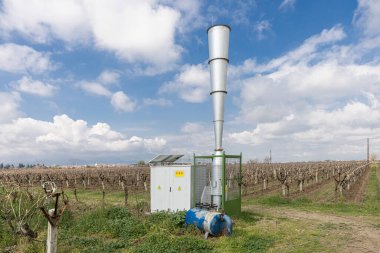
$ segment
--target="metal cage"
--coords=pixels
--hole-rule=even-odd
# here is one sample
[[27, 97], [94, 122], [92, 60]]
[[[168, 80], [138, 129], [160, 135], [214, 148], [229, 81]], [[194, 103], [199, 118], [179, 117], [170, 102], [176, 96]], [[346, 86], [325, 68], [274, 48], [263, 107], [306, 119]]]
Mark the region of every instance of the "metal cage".
[[215, 157], [222, 157], [223, 162], [222, 167], [222, 204], [221, 208], [229, 215], [236, 215], [241, 213], [241, 189], [242, 173], [241, 175], [242, 167], [242, 155], [227, 155], [223, 153], [222, 155], [200, 156], [194, 156], [193, 190], [193, 202], [195, 206], [209, 208], [215, 207], [211, 197], [211, 186], [210, 188], [212, 163]]

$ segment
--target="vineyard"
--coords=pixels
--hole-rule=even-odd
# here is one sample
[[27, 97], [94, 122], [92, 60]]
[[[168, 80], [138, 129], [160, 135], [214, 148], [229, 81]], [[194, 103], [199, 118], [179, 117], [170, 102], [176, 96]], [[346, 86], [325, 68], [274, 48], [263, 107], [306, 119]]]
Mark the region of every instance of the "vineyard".
[[[369, 167], [369, 163], [361, 161], [341, 162], [320, 162], [298, 163], [258, 163], [251, 161], [243, 166], [241, 183], [243, 191], [243, 195], [250, 195], [270, 193], [280, 189], [282, 196], [287, 196], [295, 194], [323, 184], [332, 180], [335, 182], [335, 192], [339, 192], [340, 195], [347, 194]], [[134, 191], [143, 191], [147, 192], [150, 186], [149, 166], [143, 166], [137, 167], [131, 166], [111, 168], [107, 167], [101, 168], [95, 167], [73, 168], [49, 168], [32, 170], [30, 169], [19, 169], [3, 170], [0, 174], [0, 185], [14, 184], [20, 187], [32, 188], [38, 186], [47, 181], [53, 182], [62, 189], [95, 189], [99, 188], [103, 191], [108, 190], [123, 190], [130, 189]]]
[[[380, 246], [380, 217], [380, 171], [377, 164], [364, 161], [337, 161], [290, 163], [259, 163], [250, 161], [243, 165], [241, 182], [243, 201], [243, 214], [235, 219], [235, 232], [231, 238], [214, 238], [204, 241], [196, 229], [183, 226], [183, 211], [176, 214], [163, 213], [149, 214], [150, 171], [148, 166], [38, 168], [28, 169], [0, 169], [0, 248], [4, 252], [41, 252], [45, 251], [46, 232], [49, 219], [48, 209], [55, 208], [58, 231], [58, 252], [258, 252], [291, 252], [296, 251], [319, 252], [377, 252]], [[355, 245], [346, 242], [350, 237], [352, 242], [360, 241]], [[363, 239], [364, 232], [370, 234], [367, 239]], [[359, 225], [358, 216], [365, 223]], [[355, 233], [359, 226], [362, 232]], [[363, 232], [363, 225], [367, 229]]]

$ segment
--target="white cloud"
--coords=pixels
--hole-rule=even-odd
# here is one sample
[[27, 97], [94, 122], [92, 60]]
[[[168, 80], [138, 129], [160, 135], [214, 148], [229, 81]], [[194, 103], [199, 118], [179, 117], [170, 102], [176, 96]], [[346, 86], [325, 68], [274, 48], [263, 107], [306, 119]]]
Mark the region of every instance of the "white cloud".
[[[98, 76], [97, 81], [82, 81], [77, 84], [78, 88], [79, 87], [87, 93], [105, 97], [110, 98], [110, 103], [116, 110], [126, 112], [131, 112], [135, 110], [137, 106], [137, 102], [122, 91], [118, 91], [113, 93], [110, 88], [112, 87], [106, 85], [117, 83], [119, 78], [119, 74], [114, 71], [105, 70]], [[160, 100], [144, 99], [144, 104], [147, 105], [154, 105], [152, 104], [163, 106], [167, 106], [169, 102], [165, 100]]]
[[[235, 99], [241, 111], [233, 124], [234, 131], [227, 132], [227, 140], [232, 146], [241, 145], [247, 145], [253, 148], [249, 155], [259, 154], [266, 155], [262, 150], [277, 150], [278, 160], [339, 159], [358, 159], [365, 157], [363, 145], [367, 137], [377, 136], [379, 131], [380, 113], [379, 101], [380, 93], [380, 63], [377, 52], [378, 47], [373, 40], [362, 40], [356, 44], [344, 44], [343, 40], [346, 36], [341, 26], [337, 25], [307, 39], [297, 48], [279, 57], [260, 64], [253, 59], [248, 59], [241, 64], [230, 68], [233, 78], [239, 78], [241, 91], [239, 97]], [[341, 150], [341, 147], [350, 147], [352, 150]]]
[[199, 103], [204, 102], [209, 94], [210, 86], [209, 76], [209, 72], [206, 65], [202, 64], [196, 65], [186, 65], [181, 68], [181, 72], [176, 76], [174, 80], [165, 84], [160, 88], [159, 92], [160, 94], [167, 93], [174, 93], [178, 94], [180, 98], [188, 102], [195, 103]]
[[49, 97], [54, 95], [54, 93], [57, 89], [56, 87], [48, 83], [44, 83], [44, 82], [38, 80], [34, 80], [30, 77], [25, 76], [18, 80], [18, 81], [11, 84], [11, 85], [14, 89], [18, 91], [35, 95], [43, 97]]
[[[87, 122], [82, 120], [74, 120], [66, 115], [56, 115], [52, 122], [36, 120], [31, 118], [19, 118], [11, 123], [1, 124], [0, 139], [0, 155], [4, 161], [8, 161], [19, 162], [21, 160], [26, 162], [45, 161], [49, 159], [59, 161], [66, 161], [72, 159], [86, 159], [95, 163], [99, 159], [104, 159], [108, 156], [115, 156], [120, 155], [120, 152], [133, 154], [152, 151], [156, 152], [166, 146], [166, 140], [160, 137], [150, 138], [145, 138], [134, 136], [128, 138], [121, 133], [114, 131], [107, 123], [98, 123], [89, 127]], [[45, 157], [48, 152], [49, 158]], [[136, 159], [131, 156], [130, 159]]]
[[154, 106], [167, 107], [172, 106], [172, 102], [169, 100], [162, 98], [155, 99], [149, 98], [144, 98], [143, 100], [143, 104], [147, 106]]
[[256, 36], [258, 40], [262, 40], [266, 38], [268, 34], [271, 30], [271, 25], [268, 20], [260, 20], [262, 21], [258, 21], [254, 26], [254, 31], [256, 32]]
[[66, 41], [83, 40], [87, 38], [90, 28], [88, 25], [88, 18], [85, 14], [85, 10], [83, 4], [74, 0], [67, 0], [63, 1], [57, 0], [6, 0], [2, 2], [2, 11], [0, 17], [0, 25], [2, 30], [6, 33], [17, 32], [36, 42], [45, 43], [50, 41], [54, 38], [58, 38]]
[[109, 70], [105, 70], [99, 75], [98, 80], [100, 83], [105, 84], [113, 84], [117, 83], [120, 77], [120, 74], [118, 72]]
[[358, 7], [355, 12], [354, 20], [354, 24], [356, 24], [366, 36], [376, 36], [380, 35], [379, 25], [380, 23], [380, 2], [376, 0], [358, 0]]
[[0, 92], [0, 123], [9, 121], [16, 118], [20, 115], [19, 107], [20, 105], [21, 99], [19, 94], [15, 92], [10, 93], [8, 92]]
[[[267, 63], [257, 67], [254, 71], [259, 73], [261, 72], [272, 71], [279, 67], [285, 67], [293, 65], [297, 63], [306, 63], [312, 60], [321, 60], [323, 56], [316, 52], [325, 46], [328, 46], [340, 41], [346, 37], [345, 33], [340, 25], [337, 25], [330, 29], [325, 29], [319, 34], [312, 36], [304, 41], [302, 45], [280, 57], [276, 58], [272, 60]], [[332, 49], [330, 52], [334, 52]]]
[[111, 103], [113, 107], [117, 110], [125, 112], [133, 112], [136, 108], [136, 102], [131, 99], [128, 95], [121, 91], [117, 91], [119, 92], [114, 93], [111, 98]]
[[117, 56], [132, 62], [137, 61], [159, 64], [163, 64], [175, 61], [179, 58], [182, 49], [175, 42], [175, 33], [176, 25], [180, 17], [180, 13], [174, 9], [149, 1], [128, 1], [114, 0], [112, 1], [105, 1], [89, 2], [87, 6], [93, 34], [97, 47], [115, 52]]
[[38, 74], [54, 69], [54, 64], [50, 60], [49, 54], [39, 52], [30, 47], [11, 43], [0, 44], [0, 70], [15, 73], [29, 73], [27, 72]]
[[296, 1], [297, 0], [283, 0], [279, 7], [279, 10], [283, 10], [284, 11], [290, 9], [294, 9], [294, 8]]
[[194, 0], [185, 0], [177, 1], [167, 0], [163, 0], [162, 3], [168, 5], [181, 12], [181, 17], [179, 21], [178, 28], [180, 32], [187, 32], [190, 30], [189, 29], [201, 27], [204, 23], [204, 19], [200, 14], [203, 2], [202, 1]]
[[102, 96], [110, 97], [112, 95], [111, 91], [110, 91], [101, 84], [96, 82], [93, 82], [83, 81], [79, 83], [79, 86], [85, 91], [89, 93], [97, 95]]
[[203, 128], [202, 124], [195, 122], [187, 122], [182, 126], [181, 131], [181, 132], [186, 133], [198, 133], [202, 130], [203, 130], [204, 126]]
[[77, 44], [95, 45], [99, 49], [113, 52], [119, 58], [132, 62], [146, 63], [155, 66], [156, 68], [171, 64], [179, 59], [183, 50], [176, 42], [176, 33], [179, 31], [183, 32], [201, 19], [199, 13], [200, 1], [181, 1], [175, 2], [152, 0], [143, 0], [139, 1], [131, 0], [102, 0], [92, 1], [84, 0], [80, 1], [72, 0], [3, 0], [0, 16], [0, 29], [4, 35], [8, 36], [17, 33], [39, 43], [48, 43], [56, 39], [64, 41], [70, 45]]
[[257, 6], [257, 0], [218, 0], [214, 2], [208, 6], [207, 10], [209, 19], [205, 22], [210, 22], [211, 16], [215, 23], [221, 22], [218, 20], [231, 19], [232, 23], [240, 26], [243, 25], [250, 25], [250, 16], [255, 10]]

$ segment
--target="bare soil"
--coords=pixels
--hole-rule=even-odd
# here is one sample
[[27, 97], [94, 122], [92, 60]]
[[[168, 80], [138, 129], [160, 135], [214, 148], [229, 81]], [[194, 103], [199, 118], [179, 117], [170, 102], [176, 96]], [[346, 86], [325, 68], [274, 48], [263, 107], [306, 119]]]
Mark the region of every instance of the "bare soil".
[[362, 217], [348, 217], [330, 214], [306, 211], [284, 208], [273, 208], [248, 206], [246, 209], [250, 211], [260, 212], [264, 212], [271, 215], [296, 220], [309, 221], [317, 225], [326, 224], [333, 224], [342, 227], [342, 225], [346, 228], [344, 231], [336, 230], [333, 233], [342, 233], [346, 234], [349, 233], [350, 237], [345, 245], [339, 252], [345, 252], [360, 253], [367, 252], [380, 253], [380, 228], [375, 227], [373, 223]]

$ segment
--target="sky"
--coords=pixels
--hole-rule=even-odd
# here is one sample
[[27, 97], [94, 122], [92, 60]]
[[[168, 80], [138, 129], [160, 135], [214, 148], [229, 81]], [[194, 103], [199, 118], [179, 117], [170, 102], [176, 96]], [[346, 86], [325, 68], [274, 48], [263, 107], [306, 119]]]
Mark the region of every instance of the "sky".
[[208, 58], [207, 28], [213, 24], [227, 24], [231, 26], [228, 77], [223, 146], [228, 154], [242, 154], [245, 161], [253, 159], [263, 160], [271, 151], [274, 162], [324, 160], [366, 159], [366, 141], [370, 138], [370, 153], [380, 153], [380, 50], [380, 1], [376, 0], [216, 0], [210, 1], [188, 0], [0, 0], [0, 162], [9, 163], [80, 164], [108, 163], [132, 163], [142, 160], [148, 161], [158, 154], [184, 154], [187, 160], [194, 154], [213, 154], [214, 144]]

